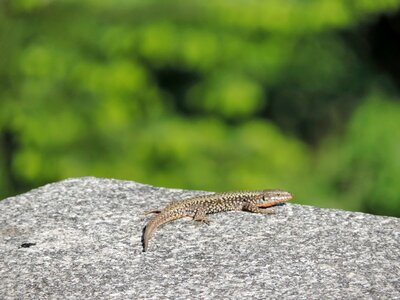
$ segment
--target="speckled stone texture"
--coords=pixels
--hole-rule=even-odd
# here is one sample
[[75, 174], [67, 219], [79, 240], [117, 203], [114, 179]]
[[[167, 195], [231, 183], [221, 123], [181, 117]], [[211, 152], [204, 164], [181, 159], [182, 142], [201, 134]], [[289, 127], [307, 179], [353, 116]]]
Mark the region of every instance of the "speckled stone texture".
[[151, 240], [148, 252], [142, 253], [141, 240], [142, 229], [149, 217], [144, 215], [144, 211], [154, 208], [161, 208], [172, 200], [205, 193], [159, 188], [132, 182], [97, 178], [78, 178], [58, 182], [0, 202], [0, 299], [228, 299], [400, 299], [400, 219], [292, 204], [277, 207], [275, 215], [259, 215], [246, 212], [221, 213], [210, 216], [211, 226], [182, 219], [160, 227]]

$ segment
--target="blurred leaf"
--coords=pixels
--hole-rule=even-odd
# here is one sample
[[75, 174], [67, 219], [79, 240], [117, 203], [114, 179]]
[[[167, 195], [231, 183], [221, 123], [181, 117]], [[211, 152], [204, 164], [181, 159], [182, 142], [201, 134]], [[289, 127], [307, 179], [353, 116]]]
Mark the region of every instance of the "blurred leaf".
[[235, 117], [250, 116], [262, 109], [263, 103], [263, 91], [261, 86], [254, 81], [238, 74], [228, 73], [218, 73], [202, 86], [203, 85], [195, 86], [189, 93], [188, 98], [191, 106], [204, 111], [217, 113], [229, 118]]
[[334, 193], [334, 197], [341, 200], [347, 208], [366, 211], [377, 214], [395, 215], [399, 216], [400, 210], [400, 187], [397, 179], [400, 175], [400, 105], [380, 93], [374, 93], [367, 100], [356, 112], [349, 125], [349, 130], [343, 140], [330, 141], [329, 149], [324, 156], [324, 167], [323, 172], [329, 172], [324, 177]]

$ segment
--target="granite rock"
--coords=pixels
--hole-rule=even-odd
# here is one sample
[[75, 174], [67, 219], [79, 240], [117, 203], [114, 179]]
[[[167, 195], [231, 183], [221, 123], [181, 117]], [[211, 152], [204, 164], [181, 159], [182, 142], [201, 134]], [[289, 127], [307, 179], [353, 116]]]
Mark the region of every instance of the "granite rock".
[[44, 186], [21, 195], [0, 201], [0, 299], [228, 299], [266, 299], [400, 299], [400, 219], [361, 213], [292, 204], [277, 207], [275, 215], [259, 215], [246, 212], [230, 212], [211, 215], [211, 225], [200, 224], [183, 219], [172, 222], [160, 228], [151, 239], [148, 252], [142, 253], [141, 238], [142, 230], [149, 218], [144, 211], [163, 207], [172, 200], [205, 193], [205, 192], [160, 188], [134, 182], [86, 177], [70, 179]]

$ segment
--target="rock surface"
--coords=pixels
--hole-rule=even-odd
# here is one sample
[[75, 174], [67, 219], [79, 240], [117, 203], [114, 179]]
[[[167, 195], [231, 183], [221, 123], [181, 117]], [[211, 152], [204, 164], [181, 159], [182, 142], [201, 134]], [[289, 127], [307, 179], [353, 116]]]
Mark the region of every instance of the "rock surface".
[[162, 207], [172, 199], [178, 199], [203, 193], [154, 187], [132, 182], [94, 178], [75, 178], [47, 185], [29, 192], [0, 202], [0, 299], [50, 299], [65, 298], [88, 299], [197, 299], [243, 298], [260, 299], [400, 299], [400, 219], [345, 211], [290, 204], [276, 208], [276, 214], [267, 216], [241, 212], [220, 213], [210, 216], [211, 225], [198, 224], [182, 219], [163, 226], [153, 235], [148, 252], [142, 253], [141, 240], [142, 229], [149, 218], [143, 215], [146, 210]]

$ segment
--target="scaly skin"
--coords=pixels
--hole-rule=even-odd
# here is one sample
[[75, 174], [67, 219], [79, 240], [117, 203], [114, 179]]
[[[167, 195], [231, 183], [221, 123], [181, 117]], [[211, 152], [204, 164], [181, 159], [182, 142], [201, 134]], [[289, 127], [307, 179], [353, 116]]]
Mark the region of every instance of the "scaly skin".
[[246, 191], [218, 193], [207, 195], [198, 196], [170, 203], [162, 210], [153, 210], [149, 212], [157, 214], [154, 218], [149, 221], [143, 231], [142, 244], [143, 242], [143, 252], [147, 251], [149, 240], [152, 235], [158, 227], [170, 221], [185, 217], [190, 217], [197, 221], [203, 222], [209, 224], [207, 214], [229, 211], [240, 211], [242, 210], [257, 213], [274, 213], [270, 207], [274, 206], [280, 203], [285, 202], [293, 198], [291, 193], [281, 190], [257, 190], [255, 191]]

